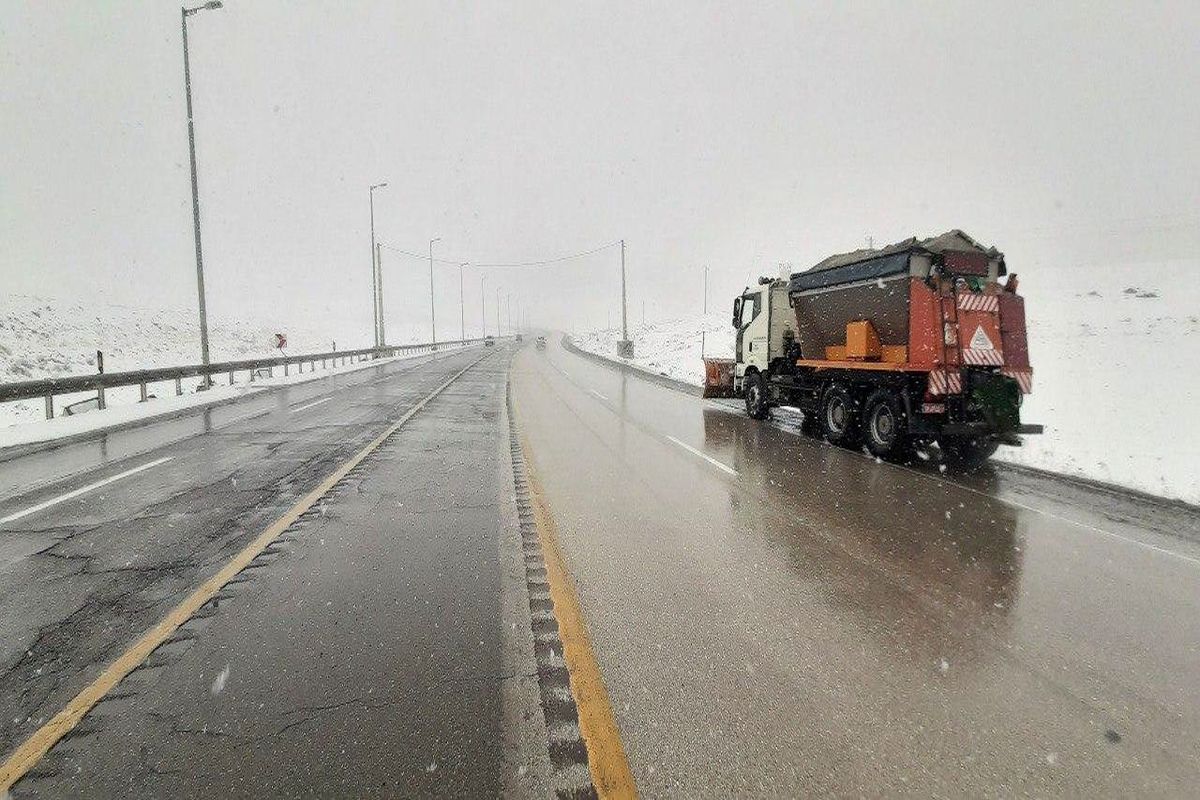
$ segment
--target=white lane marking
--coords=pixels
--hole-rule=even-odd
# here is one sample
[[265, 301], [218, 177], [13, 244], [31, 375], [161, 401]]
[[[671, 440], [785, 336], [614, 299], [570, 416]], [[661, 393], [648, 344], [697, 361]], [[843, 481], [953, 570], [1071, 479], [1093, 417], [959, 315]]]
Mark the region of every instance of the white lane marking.
[[602, 394], [590, 388], [586, 390], [596, 397], [606, 402], [608, 401], [608, 398]]
[[690, 452], [729, 474], [735, 476], [738, 474], [734, 469], [721, 462], [714, 459], [701, 451], [687, 444], [672, 436], [668, 435], [665, 437], [675, 444]]
[[302, 405], [294, 407], [289, 409], [289, 413], [293, 413], [305, 410], [329, 401], [333, 397], [327, 397]]
[[11, 522], [60, 503], [74, 498], [116, 481], [162, 464], [173, 459], [171, 456], [167, 456], [84, 486], [72, 491], [9, 515], [0, 519], [0, 524]]

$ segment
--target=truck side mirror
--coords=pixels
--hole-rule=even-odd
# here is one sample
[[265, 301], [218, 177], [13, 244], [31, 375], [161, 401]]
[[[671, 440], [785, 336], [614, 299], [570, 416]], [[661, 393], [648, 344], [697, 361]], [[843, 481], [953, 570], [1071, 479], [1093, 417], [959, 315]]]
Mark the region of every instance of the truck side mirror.
[[742, 297], [738, 297], [734, 299], [733, 315], [732, 320], [732, 325], [735, 329], [740, 327], [740, 319], [742, 307]]

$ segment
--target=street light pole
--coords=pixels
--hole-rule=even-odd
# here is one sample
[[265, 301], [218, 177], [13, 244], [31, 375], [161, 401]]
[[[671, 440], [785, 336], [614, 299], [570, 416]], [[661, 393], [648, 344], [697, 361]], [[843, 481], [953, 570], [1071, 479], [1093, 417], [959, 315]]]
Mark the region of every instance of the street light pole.
[[463, 281], [463, 268], [468, 265], [465, 262], [459, 265], [460, 279], [460, 341], [465, 341], [465, 307]]
[[376, 263], [378, 282], [378, 338], [377, 347], [382, 347], [386, 345], [385, 321], [384, 316], [384, 296], [382, 272], [382, 267], [381, 244], [377, 242], [375, 246], [376, 250]]
[[497, 335], [498, 337], [502, 335], [500, 308], [500, 287], [497, 287], [496, 292], [496, 313]]
[[[181, 7], [181, 22], [185, 77], [185, 86], [188, 132], [196, 265], [202, 364], [209, 365], [210, 359], [201, 238], [200, 216], [192, 97], [191, 90], [187, 19], [191, 15], [206, 9], [215, 10], [222, 7], [222, 3], [217, 0], [190, 9], [185, 7]], [[211, 377], [206, 373], [203, 384], [206, 389], [211, 385]]]
[[629, 339], [627, 329], [626, 275], [625, 262], [625, 243], [622, 238], [621, 243], [621, 294], [622, 306], [621, 310], [622, 332], [622, 337], [618, 344], [618, 357], [633, 358], [633, 344]]
[[430, 240], [429, 247], [430, 283], [431, 324], [431, 342], [436, 345], [436, 325], [434, 295], [434, 278], [433, 255], [433, 244], [440, 241], [440, 238], [435, 238]]
[[375, 190], [388, 186], [387, 182], [369, 185], [370, 219], [372, 270], [372, 299], [374, 323], [374, 343], [377, 348], [381, 345], [381, 326], [382, 312], [380, 294], [381, 271], [379, 265], [379, 251], [375, 237], [373, 194]]
[[481, 337], [486, 337], [486, 324], [485, 281], [485, 276], [481, 276]]

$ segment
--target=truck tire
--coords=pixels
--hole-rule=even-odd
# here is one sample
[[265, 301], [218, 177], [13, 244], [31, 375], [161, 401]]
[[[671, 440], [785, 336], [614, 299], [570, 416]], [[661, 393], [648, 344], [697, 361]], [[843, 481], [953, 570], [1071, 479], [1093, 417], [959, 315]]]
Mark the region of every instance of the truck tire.
[[745, 376], [743, 389], [747, 414], [752, 418], [759, 420], [765, 419], [769, 413], [769, 407], [766, 397], [766, 389], [761, 375], [756, 371]]
[[874, 455], [880, 458], [896, 460], [902, 459], [909, 452], [908, 421], [903, 401], [897, 393], [888, 389], [878, 389], [869, 396], [864, 407], [863, 422], [863, 440], [869, 451]]
[[995, 453], [999, 445], [997, 440], [987, 437], [961, 437], [957, 436], [939, 439], [938, 443], [947, 464], [961, 471], [969, 471], [979, 468]]
[[847, 388], [839, 384], [833, 384], [823, 393], [820, 411], [821, 432], [826, 439], [832, 443], [840, 445], [852, 445], [857, 441], [859, 420], [858, 403]]

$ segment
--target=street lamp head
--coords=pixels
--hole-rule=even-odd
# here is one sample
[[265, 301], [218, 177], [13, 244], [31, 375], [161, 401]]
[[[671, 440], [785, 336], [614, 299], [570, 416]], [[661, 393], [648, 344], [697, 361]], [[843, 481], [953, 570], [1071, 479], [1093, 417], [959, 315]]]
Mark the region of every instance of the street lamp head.
[[433, 243], [440, 242], [442, 238], [438, 237], [430, 240], [430, 241], [431, 246]]
[[381, 182], [381, 183], [370, 185], [369, 188], [370, 191], [374, 191], [375, 189], [382, 188], [388, 186], [388, 182]]
[[219, 0], [210, 0], [210, 2], [205, 3], [204, 8], [211, 10], [215, 10], [223, 8], [223, 3]]

